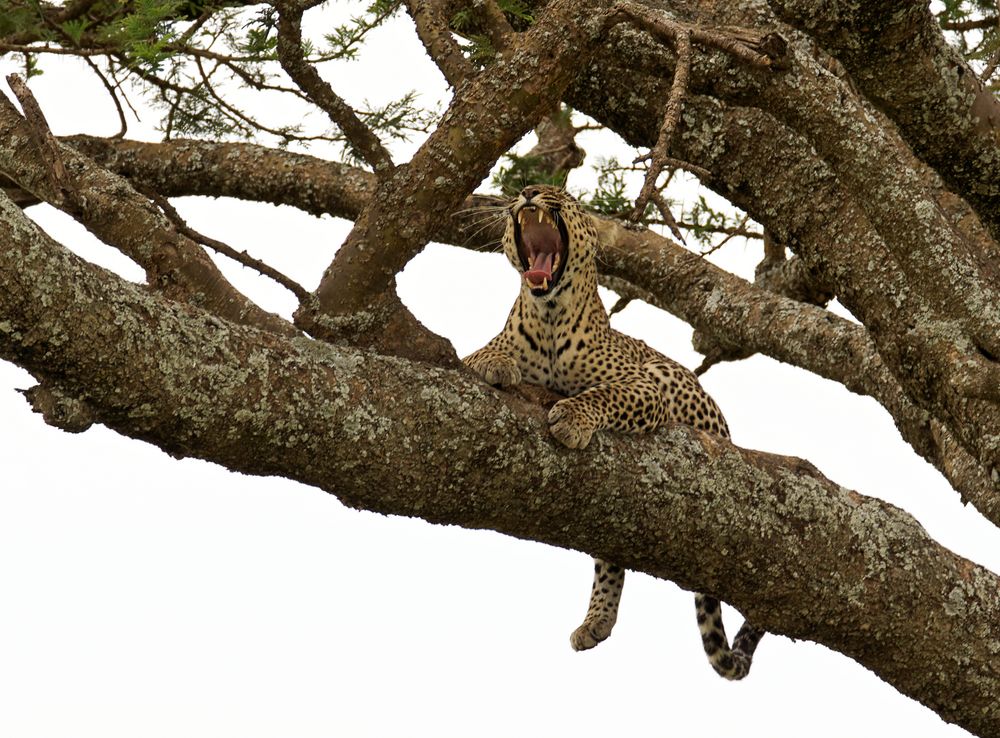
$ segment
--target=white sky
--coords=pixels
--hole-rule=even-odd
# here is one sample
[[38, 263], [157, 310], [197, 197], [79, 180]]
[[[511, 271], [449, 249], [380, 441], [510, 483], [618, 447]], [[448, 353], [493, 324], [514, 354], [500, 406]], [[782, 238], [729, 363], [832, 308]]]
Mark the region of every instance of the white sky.
[[[576, 654], [567, 639], [586, 611], [592, 567], [587, 555], [479, 532], [351, 511], [325, 493], [281, 479], [244, 477], [203, 461], [176, 461], [154, 448], [96, 427], [76, 437], [46, 426], [14, 389], [32, 385], [28, 374], [0, 361], [0, 460], [0, 735], [7, 737], [256, 736], [640, 736], [744, 734], [774, 738], [904, 735], [938, 738], [968, 735], [886, 685], [859, 665], [820, 646], [771, 635], [762, 640], [750, 678], [738, 684], [719, 680], [702, 655], [691, 595], [666, 582], [630, 573], [616, 634], [592, 652]], [[899, 439], [891, 420], [875, 402], [783, 364], [757, 357], [711, 369], [703, 383], [723, 407], [739, 445], [808, 458], [834, 481], [906, 508], [944, 545], [996, 571], [1000, 568], [1000, 535]], [[517, 289], [517, 277], [503, 258], [433, 244], [400, 276], [400, 293], [418, 316], [466, 354], [499, 331]], [[175, 202], [194, 227], [254, 253], [312, 288], [350, 227], [345, 221], [307, 216], [291, 208], [187, 197]], [[323, 72], [350, 102], [386, 101], [416, 87], [427, 104], [445, 98], [446, 89], [402, 17], [375, 33], [359, 62]], [[75, 61], [48, 61], [32, 86], [57, 133], [113, 133], [118, 122], [102, 91]], [[618, 329], [640, 337], [691, 368], [698, 364], [686, 325], [646, 305], [633, 304], [612, 320]], [[66, 245], [137, 280], [140, 272], [63, 215], [39, 206], [29, 213]], [[289, 314], [294, 304], [283, 291], [224, 259], [219, 261], [236, 283], [268, 308]], [[733, 243], [715, 261], [747, 277], [759, 257], [759, 246]], [[591, 155], [629, 157], [630, 151], [609, 134], [585, 134], [580, 141]], [[155, 115], [147, 112], [130, 136], [153, 138]], [[569, 184], [584, 189], [594, 176], [578, 171]], [[359, 3], [336, 3], [333, 16], [358, 11]], [[727, 608], [727, 627], [734, 634], [740, 619]], [[406, 57], [405, 79], [394, 61]], [[398, 161], [414, 148], [396, 148]]]

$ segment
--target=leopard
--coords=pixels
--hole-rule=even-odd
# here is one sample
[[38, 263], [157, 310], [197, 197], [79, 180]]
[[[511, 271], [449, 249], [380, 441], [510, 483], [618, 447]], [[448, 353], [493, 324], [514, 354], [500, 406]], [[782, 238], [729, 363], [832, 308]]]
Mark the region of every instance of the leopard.
[[[597, 258], [599, 239], [596, 219], [564, 189], [550, 185], [531, 185], [522, 189], [504, 209], [505, 227], [501, 247], [512, 266], [521, 274], [520, 290], [502, 331], [483, 347], [466, 357], [463, 362], [486, 382], [500, 389], [524, 383], [540, 385], [564, 397], [553, 405], [547, 416], [550, 433], [562, 444], [572, 449], [586, 449], [596, 431], [649, 432], [666, 423], [680, 423], [729, 439], [729, 428], [718, 406], [691, 371], [653, 349], [644, 342], [613, 329], [598, 292]], [[720, 600], [699, 592], [695, 596], [696, 617], [706, 655], [712, 668], [722, 677], [735, 681], [748, 675], [754, 652], [764, 632], [745, 621], [730, 647], [722, 621]], [[588, 650], [608, 638], [616, 622], [624, 583], [625, 569], [611, 562], [595, 557], [593, 582], [586, 617], [569, 638], [574, 651]]]

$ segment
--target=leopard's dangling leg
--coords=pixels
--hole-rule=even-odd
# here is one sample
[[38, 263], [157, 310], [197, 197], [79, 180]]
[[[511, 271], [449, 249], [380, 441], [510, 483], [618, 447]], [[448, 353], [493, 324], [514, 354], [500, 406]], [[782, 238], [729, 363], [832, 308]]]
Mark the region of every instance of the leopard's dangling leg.
[[573, 649], [579, 651], [592, 648], [609, 636], [616, 622], [625, 574], [625, 570], [617, 565], [595, 558], [595, 573], [588, 611], [583, 623], [573, 632], [570, 639]]
[[695, 594], [695, 601], [698, 623], [705, 651], [711, 665], [718, 674], [726, 679], [737, 680], [744, 678], [749, 672], [754, 652], [765, 631], [753, 627], [745, 622], [735, 637], [731, 649], [726, 635], [721, 616], [721, 604], [718, 599], [702, 594]]

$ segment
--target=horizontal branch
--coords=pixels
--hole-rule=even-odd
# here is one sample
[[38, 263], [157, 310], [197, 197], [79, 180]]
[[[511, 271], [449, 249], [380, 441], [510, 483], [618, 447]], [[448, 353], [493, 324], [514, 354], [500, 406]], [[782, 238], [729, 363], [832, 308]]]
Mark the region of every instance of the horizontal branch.
[[[856, 393], [871, 396], [888, 410], [904, 438], [920, 456], [937, 467], [963, 498], [1000, 526], [1000, 499], [989, 476], [940, 423], [932, 426], [929, 415], [914, 405], [884, 364], [863, 328], [817, 308], [809, 308], [757, 288], [651, 232], [630, 230], [615, 221], [603, 221], [600, 260], [602, 272], [627, 283], [631, 293], [673, 314], [720, 342], [750, 354], [758, 352], [837, 382]], [[185, 141], [150, 143], [77, 138], [72, 141], [108, 167], [173, 196], [196, 194], [232, 197], [292, 205], [316, 214], [325, 212], [349, 219], [357, 218], [375, 192], [376, 177], [361, 170], [301, 155], [252, 145]], [[441, 218], [434, 240], [483, 251], [495, 250], [503, 230], [503, 217], [483, 222], [496, 202], [487, 196], [467, 199], [461, 213]], [[734, 113], [730, 130], [753, 130], [756, 123]], [[816, 222], [817, 232], [795, 230], [796, 239], [820, 240], [824, 222]], [[805, 269], [797, 257], [786, 263], [790, 277]], [[803, 196], [802, 211], [809, 210], [811, 199]], [[730, 171], [734, 165], [721, 161], [721, 171]], [[757, 194], [769, 203], [773, 193], [762, 192]], [[825, 192], [825, 183], [806, 182]], [[848, 210], [831, 209], [833, 219]], [[844, 238], [858, 237], [854, 231], [845, 230]], [[781, 183], [768, 180], [778, 192]]]
[[5, 198], [0, 201], [0, 358], [15, 361], [64, 395], [84, 399], [95, 419], [126, 435], [147, 440], [176, 455], [195, 455], [246, 473], [286, 476], [329, 491], [353, 507], [478, 528], [580, 550], [725, 598], [772, 632], [818, 641], [859, 661], [901, 691], [983, 738], [1000, 733], [1000, 668], [1000, 577], [940, 547], [905, 511], [834, 485], [805, 462], [739, 448], [681, 425], [641, 438], [603, 433], [586, 453], [567, 450], [550, 438], [541, 409], [488, 387], [469, 375], [342, 347], [283, 337], [227, 322], [190, 306], [167, 302], [77, 258], [50, 239]]

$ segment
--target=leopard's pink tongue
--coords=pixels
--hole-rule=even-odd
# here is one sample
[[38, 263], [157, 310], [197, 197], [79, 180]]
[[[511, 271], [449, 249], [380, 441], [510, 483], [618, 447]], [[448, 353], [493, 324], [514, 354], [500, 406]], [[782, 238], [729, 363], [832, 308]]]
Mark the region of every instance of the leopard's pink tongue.
[[550, 253], [538, 253], [535, 256], [530, 269], [524, 273], [524, 277], [532, 287], [542, 287], [546, 280], [551, 280], [552, 276], [552, 269], [554, 254]]

